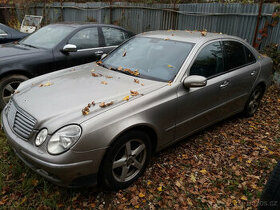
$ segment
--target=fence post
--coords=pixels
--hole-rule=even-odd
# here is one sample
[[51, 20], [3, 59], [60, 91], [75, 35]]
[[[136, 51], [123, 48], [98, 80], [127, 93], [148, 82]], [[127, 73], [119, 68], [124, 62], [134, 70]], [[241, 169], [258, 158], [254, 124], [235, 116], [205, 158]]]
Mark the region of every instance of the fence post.
[[262, 10], [263, 0], [260, 0], [259, 5], [259, 10], [257, 20], [255, 31], [253, 41], [253, 47], [257, 48], [256, 41], [257, 36], [259, 27], [260, 21], [262, 17]]

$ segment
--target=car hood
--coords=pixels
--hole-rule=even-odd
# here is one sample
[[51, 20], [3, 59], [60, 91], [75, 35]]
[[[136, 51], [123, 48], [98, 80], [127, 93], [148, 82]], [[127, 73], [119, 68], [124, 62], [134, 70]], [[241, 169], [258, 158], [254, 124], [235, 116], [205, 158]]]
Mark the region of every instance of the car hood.
[[28, 54], [34, 54], [45, 50], [42, 49], [34, 48], [21, 45], [17, 44], [9, 43], [7, 44], [0, 45], [0, 60], [2, 61], [6, 59], [11, 59], [15, 56], [24, 56]]
[[[80, 123], [96, 115], [120, 105], [124, 103], [128, 103], [133, 100], [141, 97], [159, 88], [167, 85], [167, 83], [143, 79], [106, 69], [93, 63], [60, 71], [29, 80], [21, 84], [13, 98], [17, 105], [35, 118], [38, 122], [36, 127], [48, 126], [51, 124], [55, 125], [54, 127], [70, 123]], [[82, 109], [94, 101], [95, 106], [91, 106], [90, 111], [87, 115], [82, 115]], [[112, 101], [114, 103], [104, 108], [100, 107], [100, 105], [103, 101], [106, 105]], [[131, 90], [140, 93], [136, 96], [131, 96]], [[92, 71], [99, 76], [97, 77], [92, 76]], [[129, 96], [129, 100], [125, 102], [124, 97]], [[134, 79], [140, 80], [138, 84]]]

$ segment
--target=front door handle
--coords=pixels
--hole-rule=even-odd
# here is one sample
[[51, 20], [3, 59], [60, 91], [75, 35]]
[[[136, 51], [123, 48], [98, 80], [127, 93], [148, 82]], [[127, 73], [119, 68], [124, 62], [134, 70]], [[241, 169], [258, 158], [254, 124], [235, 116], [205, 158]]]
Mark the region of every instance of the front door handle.
[[96, 55], [100, 55], [104, 54], [104, 52], [100, 50], [95, 52]]
[[224, 88], [228, 86], [229, 85], [229, 81], [224, 81], [220, 86], [220, 88]]
[[253, 76], [257, 73], [256, 72], [255, 70], [251, 72], [250, 75]]

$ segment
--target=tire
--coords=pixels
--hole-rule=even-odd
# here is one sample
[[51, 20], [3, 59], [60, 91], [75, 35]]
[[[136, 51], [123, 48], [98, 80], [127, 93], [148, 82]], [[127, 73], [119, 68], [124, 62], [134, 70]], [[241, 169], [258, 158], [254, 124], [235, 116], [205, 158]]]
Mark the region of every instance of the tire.
[[151, 154], [151, 145], [149, 135], [139, 130], [132, 130], [119, 137], [107, 151], [105, 156], [103, 160], [101, 172], [99, 177], [101, 178], [101, 182], [106, 188], [114, 190], [122, 189], [127, 187], [137, 180], [139, 176], [143, 174], [150, 160]]
[[259, 107], [261, 102], [261, 100], [264, 94], [264, 88], [260, 85], [259, 85], [255, 87], [255, 88], [252, 92], [245, 106], [243, 113], [245, 117], [250, 117], [254, 115]]
[[278, 163], [271, 174], [269, 178], [262, 194], [260, 200], [258, 207], [259, 210], [267, 210], [265, 209], [273, 210], [280, 209], [280, 160]]
[[0, 109], [2, 110], [5, 106], [14, 92], [16, 90], [20, 83], [28, 79], [26, 76], [21, 75], [17, 74], [15, 74], [7, 76], [0, 80]]

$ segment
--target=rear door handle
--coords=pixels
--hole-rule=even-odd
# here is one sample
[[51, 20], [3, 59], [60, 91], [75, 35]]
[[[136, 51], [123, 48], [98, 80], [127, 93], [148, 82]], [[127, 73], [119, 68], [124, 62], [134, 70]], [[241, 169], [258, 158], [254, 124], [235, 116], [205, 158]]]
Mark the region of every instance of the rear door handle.
[[224, 88], [228, 86], [229, 85], [229, 81], [224, 81], [220, 86], [220, 88]]
[[251, 72], [250, 75], [253, 76], [257, 73], [256, 72], [255, 70]]
[[104, 52], [100, 50], [95, 52], [96, 55], [100, 55], [104, 54]]

